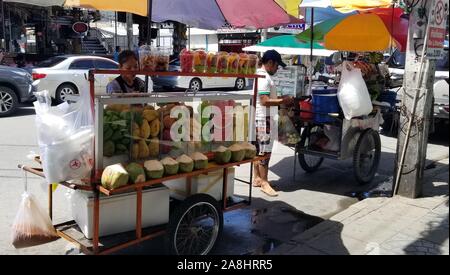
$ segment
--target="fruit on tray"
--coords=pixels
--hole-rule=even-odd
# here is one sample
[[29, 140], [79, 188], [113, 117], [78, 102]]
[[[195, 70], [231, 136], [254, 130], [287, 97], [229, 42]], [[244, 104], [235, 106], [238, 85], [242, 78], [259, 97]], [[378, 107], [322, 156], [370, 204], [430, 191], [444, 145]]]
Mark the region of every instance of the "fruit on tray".
[[179, 172], [184, 173], [189, 173], [193, 171], [194, 167], [194, 161], [188, 156], [184, 154], [180, 156], [175, 160], [179, 163]]
[[150, 157], [155, 158], [159, 156], [159, 150], [160, 152], [159, 145], [159, 139], [155, 138], [153, 138], [148, 142], [149, 156]]
[[194, 162], [194, 169], [197, 170], [206, 169], [208, 165], [208, 157], [203, 154], [199, 152], [196, 152], [190, 155], [191, 158]]
[[247, 73], [250, 74], [256, 74], [258, 61], [258, 57], [256, 55], [252, 54], [248, 56], [249, 60], [248, 69]]
[[151, 131], [150, 130], [150, 126], [149, 122], [145, 119], [144, 119], [142, 124], [140, 128], [140, 137], [146, 139], [148, 139], [150, 136]]
[[161, 161], [161, 162], [164, 167], [165, 174], [170, 176], [171, 175], [176, 175], [178, 172], [179, 168], [179, 164], [177, 161], [170, 157], [167, 157], [162, 160]]
[[238, 144], [233, 144], [233, 145], [229, 147], [229, 149], [231, 152], [231, 162], [240, 162], [244, 160], [245, 156], [245, 148]]
[[232, 154], [230, 150], [227, 148], [223, 146], [219, 146], [214, 152], [214, 158], [216, 163], [219, 164], [226, 164], [230, 162]]
[[147, 120], [149, 122], [151, 122], [159, 117], [159, 115], [157, 111], [149, 109], [145, 109], [147, 110], [144, 110], [142, 114], [143, 118]]
[[191, 73], [193, 70], [193, 66], [194, 56], [192, 52], [187, 50], [183, 50], [180, 55], [180, 59], [181, 71], [185, 73]]
[[148, 179], [159, 179], [163, 177], [164, 175], [164, 167], [161, 163], [160, 161], [154, 160], [149, 160], [151, 161], [147, 161], [144, 163], [144, 167]]
[[216, 73], [217, 71], [217, 67], [218, 57], [216, 53], [208, 53], [206, 63], [207, 68], [206, 69], [207, 73]]
[[163, 121], [164, 127], [165, 129], [169, 129], [170, 130], [172, 126], [177, 120], [178, 119], [172, 118], [171, 119], [170, 115], [166, 115], [165, 117], [164, 115]]
[[145, 159], [149, 157], [150, 155], [150, 151], [145, 140], [140, 140], [139, 143], [139, 159]]
[[239, 66], [238, 73], [241, 74], [247, 74], [248, 70], [249, 58], [247, 54], [243, 53], [239, 54]]
[[255, 157], [257, 153], [256, 146], [250, 143], [249, 143], [245, 142], [247, 143], [242, 143], [241, 145], [245, 150], [245, 159], [251, 159], [255, 158]]
[[113, 190], [123, 186], [127, 185], [129, 180], [129, 174], [121, 164], [117, 164], [106, 167], [103, 172], [101, 179], [101, 183], [103, 187], [109, 190]]
[[193, 58], [194, 71], [198, 73], [204, 73], [206, 69], [207, 54], [203, 51], [198, 51], [194, 52], [194, 60]]
[[113, 141], [109, 140], [105, 142], [104, 141], [103, 150], [103, 155], [107, 157], [112, 157], [114, 155], [115, 151], [115, 145]]
[[153, 137], [158, 137], [160, 133], [161, 128], [160, 125], [160, 121], [156, 119], [150, 123], [150, 136]]
[[128, 172], [129, 176], [131, 182], [135, 184], [138, 183], [142, 183], [146, 181], [145, 173], [144, 169], [140, 164], [136, 163], [131, 163], [127, 165], [126, 170]]
[[138, 124], [134, 122], [132, 126], [132, 135], [133, 139], [138, 139], [136, 140], [140, 139], [141, 135], [141, 131], [139, 130], [141, 130]]
[[239, 55], [236, 53], [230, 53], [228, 57], [228, 73], [233, 74], [237, 74], [239, 69]]
[[220, 74], [224, 74], [228, 73], [228, 53], [224, 52], [219, 52], [218, 55], [217, 60], [218, 58], [217, 65], [217, 72]]
[[138, 143], [134, 143], [132, 146], [132, 158], [133, 160], [137, 160], [139, 157], [139, 145]]

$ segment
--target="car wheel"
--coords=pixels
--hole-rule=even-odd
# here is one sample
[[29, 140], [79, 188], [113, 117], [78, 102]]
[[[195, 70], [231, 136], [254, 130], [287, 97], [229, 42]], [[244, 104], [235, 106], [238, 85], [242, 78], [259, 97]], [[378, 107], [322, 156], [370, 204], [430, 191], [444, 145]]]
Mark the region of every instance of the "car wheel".
[[202, 90], [202, 84], [201, 80], [196, 78], [197, 79], [192, 79], [189, 86], [189, 89], [194, 91], [198, 91]]
[[73, 95], [77, 95], [78, 93], [78, 91], [76, 87], [72, 84], [63, 84], [57, 88], [56, 95], [56, 103], [59, 104], [66, 102], [67, 95], [68, 96]]
[[245, 79], [241, 78], [239, 78], [236, 80], [235, 87], [237, 90], [241, 90], [245, 89], [246, 85], [246, 83]]
[[8, 116], [12, 114], [16, 111], [18, 103], [19, 103], [18, 100], [17, 96], [13, 90], [7, 87], [1, 86], [0, 87], [0, 117], [3, 117]]

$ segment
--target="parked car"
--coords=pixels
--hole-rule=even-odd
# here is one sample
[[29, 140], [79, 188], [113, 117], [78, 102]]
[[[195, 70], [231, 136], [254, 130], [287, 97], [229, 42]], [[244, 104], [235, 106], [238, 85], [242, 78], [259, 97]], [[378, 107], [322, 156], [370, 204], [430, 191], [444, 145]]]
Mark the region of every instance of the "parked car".
[[34, 94], [35, 88], [32, 84], [33, 84], [33, 80], [31, 75], [26, 70], [18, 68], [4, 66], [0, 66], [0, 117], [8, 116], [14, 113], [20, 103], [30, 102], [34, 100], [35, 98]]
[[[89, 90], [88, 73], [90, 69], [118, 69], [118, 63], [110, 59], [96, 56], [66, 55], [51, 58], [40, 63], [32, 70], [32, 76], [35, 81], [38, 91], [48, 90], [50, 95], [58, 104], [64, 102], [67, 95], [76, 95], [83, 89]], [[106, 87], [109, 82], [117, 76], [115, 75], [96, 75], [95, 80], [97, 94], [106, 93]]]
[[[434, 89], [434, 117], [435, 123], [442, 121], [448, 123], [449, 119], [449, 56], [448, 41], [444, 48], [444, 55], [442, 59], [436, 61], [436, 67]], [[400, 51], [395, 51], [389, 59], [387, 63], [390, 68], [392, 87], [401, 87], [403, 84], [403, 80], [406, 58], [405, 53], [401, 53]]]
[[[180, 76], [182, 77], [174, 76], [156, 76], [152, 78], [154, 84], [155, 90], [170, 90], [178, 88], [189, 89], [197, 91], [205, 89], [218, 88], [229, 88], [239, 90], [244, 90], [250, 83], [248, 79], [244, 78], [240, 78], [226, 77], [228, 78], [220, 77], [188, 77]], [[169, 63], [169, 71], [176, 72], [181, 71], [180, 66], [180, 61], [177, 59], [174, 60]]]

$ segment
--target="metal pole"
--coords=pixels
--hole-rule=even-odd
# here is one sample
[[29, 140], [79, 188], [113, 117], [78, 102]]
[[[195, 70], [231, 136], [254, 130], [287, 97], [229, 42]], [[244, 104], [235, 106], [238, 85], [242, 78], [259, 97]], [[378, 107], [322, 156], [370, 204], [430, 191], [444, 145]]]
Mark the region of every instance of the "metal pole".
[[118, 19], [118, 14], [119, 13], [115, 12], [115, 17], [114, 26], [115, 30], [114, 37], [114, 52], [117, 47], [118, 45], [118, 27], [117, 23]]
[[[1, 15], [2, 21], [2, 35], [0, 39], [1, 39], [2, 47], [4, 42], [6, 44], [6, 35], [5, 30], [6, 32], [5, 25], [5, 19], [4, 8], [4, 4], [3, 0], [0, 0]], [[4, 45], [5, 49], [6, 47], [6, 45]]]
[[397, 174], [395, 184], [393, 191], [393, 195], [397, 194], [403, 170], [403, 167], [408, 147], [413, 124], [418, 102], [419, 97], [423, 80], [423, 70], [425, 59], [425, 55], [428, 41], [429, 31], [429, 27], [430, 19], [428, 18], [427, 26], [427, 30], [425, 36], [424, 43], [422, 51], [420, 67], [419, 72], [419, 80], [417, 85], [415, 94], [413, 102], [413, 106], [410, 119], [408, 125], [407, 131], [405, 139], [405, 143], [403, 147]]
[[152, 8], [153, 2], [152, 0], [148, 0], [148, 4], [147, 23], [147, 44], [150, 45], [151, 43], [151, 35], [152, 17]]
[[313, 63], [314, 37], [314, 8], [311, 8], [311, 28], [310, 26], [311, 32], [311, 36], [310, 55], [310, 67], [311, 67], [309, 71], [309, 81], [308, 94], [311, 95], [312, 95], [312, 79], [314, 71], [313, 70]]

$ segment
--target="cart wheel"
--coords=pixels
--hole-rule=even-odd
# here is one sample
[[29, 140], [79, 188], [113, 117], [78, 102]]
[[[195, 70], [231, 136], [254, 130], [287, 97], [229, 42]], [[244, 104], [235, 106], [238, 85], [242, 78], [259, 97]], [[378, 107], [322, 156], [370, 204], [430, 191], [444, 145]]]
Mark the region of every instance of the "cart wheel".
[[371, 129], [370, 129], [362, 133], [355, 147], [353, 164], [354, 168], [354, 174], [357, 181], [362, 185], [370, 183], [373, 180], [378, 169], [381, 153], [381, 143], [379, 133]]
[[223, 227], [223, 214], [216, 200], [210, 196], [205, 194], [197, 194], [188, 198], [179, 205], [173, 213], [170, 218], [168, 229], [166, 236], [166, 248], [169, 253], [175, 255], [206, 255], [211, 251], [222, 231]]
[[[304, 171], [308, 173], [312, 173], [318, 170], [324, 160], [324, 158], [310, 155], [307, 155], [299, 153], [298, 156], [299, 161], [300, 165]], [[299, 148], [304, 148], [309, 146], [310, 139], [310, 135], [320, 130], [321, 129], [317, 126], [311, 128], [307, 128], [303, 131], [300, 143], [298, 144]]]

